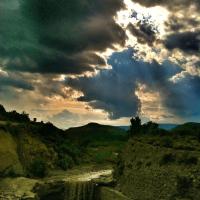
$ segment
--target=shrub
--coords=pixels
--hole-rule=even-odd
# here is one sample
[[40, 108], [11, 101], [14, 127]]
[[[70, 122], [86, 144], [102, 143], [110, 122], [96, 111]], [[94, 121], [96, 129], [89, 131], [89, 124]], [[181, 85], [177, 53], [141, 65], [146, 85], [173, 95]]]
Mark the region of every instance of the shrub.
[[122, 156], [119, 156], [117, 162], [115, 166], [114, 174], [113, 174], [116, 179], [117, 179], [123, 175], [125, 166], [124, 162], [121, 157]]
[[195, 148], [190, 146], [184, 145], [181, 144], [181, 145], [176, 146], [175, 149], [181, 150], [194, 151], [195, 149]]
[[70, 156], [66, 155], [64, 156], [59, 159], [57, 164], [61, 169], [66, 170], [72, 168], [74, 164], [73, 160]]
[[182, 176], [178, 176], [177, 179], [177, 194], [182, 197], [185, 197], [189, 192], [193, 184], [193, 182], [192, 178]]
[[143, 164], [141, 160], [137, 162], [136, 165], [136, 166], [138, 169], [141, 168], [142, 164]]
[[47, 174], [47, 166], [44, 160], [41, 159], [37, 159], [33, 161], [30, 165], [28, 172], [29, 176], [34, 177], [42, 178], [46, 176]]
[[69, 155], [68, 158], [73, 158], [74, 162], [77, 164], [78, 164], [81, 152], [80, 154], [80, 151], [76, 145], [72, 144], [68, 141], [62, 141], [61, 143], [56, 146], [56, 151], [57, 151], [59, 156], [61, 160], [64, 159], [65, 155]]
[[171, 138], [167, 137], [163, 138], [161, 142], [162, 146], [169, 148], [172, 148], [173, 146], [173, 142]]
[[192, 165], [196, 165], [198, 162], [198, 158], [194, 156], [190, 156], [187, 154], [183, 154], [181, 158], [179, 160], [179, 164]]
[[11, 133], [13, 136], [17, 136], [20, 132], [21, 134], [22, 128], [23, 130], [22, 126], [17, 125], [19, 126], [13, 126], [11, 122], [7, 122], [5, 127], [6, 127], [7, 132]]
[[169, 164], [175, 162], [176, 158], [175, 155], [172, 154], [172, 153], [168, 153], [164, 155], [163, 156], [160, 161], [160, 165], [164, 165]]
[[8, 177], [13, 178], [18, 177], [18, 175], [12, 167], [4, 171], [0, 172], [0, 178], [3, 178]]
[[200, 130], [197, 134], [197, 139], [199, 143], [200, 141]]
[[12, 167], [11, 170], [10, 168], [7, 174], [8, 177], [12, 177], [13, 178], [18, 177], [18, 175]]
[[150, 167], [152, 164], [150, 161], [146, 163], [146, 167]]
[[107, 162], [112, 162], [113, 160], [113, 155], [111, 151], [101, 151], [97, 152], [94, 156], [93, 161], [94, 159], [94, 162], [101, 164]]

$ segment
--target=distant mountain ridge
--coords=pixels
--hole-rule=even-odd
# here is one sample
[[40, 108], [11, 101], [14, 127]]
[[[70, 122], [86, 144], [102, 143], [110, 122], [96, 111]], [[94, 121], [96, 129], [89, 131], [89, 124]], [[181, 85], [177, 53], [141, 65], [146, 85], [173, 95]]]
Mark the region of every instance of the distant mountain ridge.
[[20, 114], [16, 111], [7, 112], [4, 107], [0, 104], [0, 171], [0, 177], [8, 176], [11, 173], [18, 175], [25, 175], [34, 176], [34, 172], [30, 171], [35, 168], [35, 163], [39, 162], [43, 162], [46, 169], [61, 169], [66, 170], [76, 165], [81, 163], [85, 164], [90, 163], [96, 164], [97, 163], [113, 163], [116, 159], [116, 155], [126, 143], [128, 139], [128, 134], [123, 130], [116, 127], [94, 123], [90, 123], [81, 127], [71, 128], [65, 131], [56, 127], [51, 123], [38, 122], [35, 120], [31, 121], [28, 114], [24, 112]]
[[103, 125], [96, 123], [92, 122], [80, 127], [78, 127], [70, 128], [65, 131], [66, 137], [70, 139], [71, 140], [75, 140], [81, 142], [88, 140], [86, 141], [111, 141], [116, 140], [121, 141], [127, 140], [127, 133], [122, 128], [108, 125]]
[[161, 128], [167, 130], [171, 130], [179, 125], [177, 124], [159, 124], [159, 128]]
[[198, 136], [199, 140], [200, 138], [200, 123], [192, 122], [189, 122], [179, 125], [172, 129], [172, 132], [179, 133], [183, 135], [191, 135], [195, 136], [194, 135]]
[[[176, 127], [177, 126], [179, 125], [177, 124], [169, 124], [165, 123], [167, 124], [159, 124], [159, 128], [161, 128], [165, 130], [170, 130]], [[128, 131], [130, 126], [117, 126], [120, 128], [124, 130]]]

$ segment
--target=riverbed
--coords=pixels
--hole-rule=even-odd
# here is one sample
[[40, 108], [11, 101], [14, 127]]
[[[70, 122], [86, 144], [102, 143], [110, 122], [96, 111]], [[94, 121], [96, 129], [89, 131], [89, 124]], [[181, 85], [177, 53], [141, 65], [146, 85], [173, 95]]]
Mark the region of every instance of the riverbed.
[[[0, 179], [0, 199], [2, 200], [11, 199], [9, 200], [28, 199], [38, 199], [38, 195], [37, 193], [48, 193], [47, 189], [48, 190], [55, 194], [50, 185], [56, 188], [56, 185], [64, 187], [65, 184], [71, 185], [67, 187], [80, 187], [79, 190], [83, 190], [83, 186], [87, 184], [89, 188], [93, 183], [91, 181], [96, 180], [101, 178], [108, 182], [112, 180], [112, 166], [104, 166], [100, 167], [92, 166], [80, 166], [70, 170], [66, 171], [50, 171], [49, 176], [43, 179], [34, 179], [22, 177]], [[76, 193], [76, 191], [71, 191], [75, 189], [71, 189], [70, 193]], [[39, 195], [44, 196], [47, 194], [40, 194]], [[43, 188], [41, 192], [40, 188]], [[78, 192], [81, 193], [81, 191]]]
[[32, 179], [23, 177], [11, 178], [7, 178], [0, 180], [0, 200], [113, 200], [111, 199], [120, 200], [128, 200], [125, 196], [114, 190], [110, 187], [113, 183], [113, 179], [112, 174], [113, 170], [111, 166], [79, 166], [79, 167], [66, 171], [53, 171], [49, 173], [49, 176], [43, 179]]

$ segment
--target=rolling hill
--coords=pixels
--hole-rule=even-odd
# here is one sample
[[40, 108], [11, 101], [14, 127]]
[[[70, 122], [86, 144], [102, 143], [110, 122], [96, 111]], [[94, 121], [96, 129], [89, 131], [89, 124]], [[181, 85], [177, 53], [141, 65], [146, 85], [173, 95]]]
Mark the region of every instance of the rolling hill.
[[26, 113], [19, 114], [15, 111], [9, 112], [6, 111], [3, 106], [0, 106], [0, 141], [1, 145], [0, 152], [0, 163], [4, 163], [0, 165], [0, 176], [6, 176], [10, 174], [20, 175], [37, 176], [34, 172], [30, 172], [30, 169], [34, 169], [40, 166], [40, 168], [46, 166], [49, 170], [58, 169], [66, 170], [76, 165], [87, 164], [110, 164], [116, 161], [117, 155], [122, 149], [128, 139], [128, 133], [120, 128], [92, 123], [91, 123], [81, 127], [71, 128], [65, 131], [58, 128], [49, 122], [47, 123], [31, 121]]
[[66, 135], [66, 137], [75, 142], [79, 142], [81, 144], [87, 142], [87, 143], [98, 142], [107, 142], [122, 141], [126, 141], [128, 136], [127, 132], [120, 128], [113, 126], [103, 125], [96, 123], [90, 123], [81, 127], [71, 128], [65, 131]]
[[71, 128], [65, 131], [66, 136], [69, 140], [71, 142], [77, 145], [83, 152], [84, 150], [84, 154], [81, 160], [85, 163], [95, 163], [99, 164], [112, 163], [116, 162], [118, 153], [122, 150], [128, 140], [128, 133], [124, 130], [120, 128], [112, 126], [102, 125], [95, 123], [90, 123], [84, 126], [75, 128]]

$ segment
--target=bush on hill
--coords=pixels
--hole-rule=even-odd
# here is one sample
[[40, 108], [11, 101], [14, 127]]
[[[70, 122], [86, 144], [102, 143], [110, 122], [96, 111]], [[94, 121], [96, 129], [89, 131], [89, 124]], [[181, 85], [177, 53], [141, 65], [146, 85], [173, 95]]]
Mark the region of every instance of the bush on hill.
[[33, 177], [42, 178], [46, 176], [47, 174], [47, 166], [45, 162], [45, 161], [40, 158], [36, 159], [30, 164], [28, 171], [28, 176]]
[[184, 153], [180, 159], [179, 160], [179, 164], [190, 165], [194, 165], [198, 164], [198, 158], [196, 156], [192, 156], [187, 153]]
[[161, 141], [161, 145], [164, 147], [168, 148], [172, 148], [173, 146], [173, 141], [171, 137], [164, 137]]
[[66, 155], [62, 155], [58, 160], [57, 164], [62, 170], [66, 170], [72, 168], [74, 166], [74, 162], [72, 158], [70, 156]]
[[174, 154], [170, 153], [165, 153], [167, 154], [164, 154], [160, 161], [160, 165], [162, 165], [160, 166], [170, 164], [176, 161], [176, 158]]
[[15, 111], [6, 112], [5, 108], [1, 105], [0, 106], [0, 120], [3, 121], [19, 122], [22, 123], [30, 122], [30, 119], [28, 114], [27, 113], [23, 112], [21, 114], [14, 110]]
[[177, 196], [179, 196], [183, 198], [183, 197], [187, 197], [188, 194], [191, 188], [192, 188], [193, 182], [192, 178], [188, 177], [181, 176], [177, 176]]
[[144, 124], [141, 124], [141, 120], [137, 115], [135, 118], [131, 118], [130, 123], [131, 121], [130, 131], [129, 129], [130, 135], [131, 136], [133, 136], [139, 134], [156, 134], [165, 133], [168, 132], [162, 129], [160, 129], [158, 124], [151, 121], [148, 122]]

